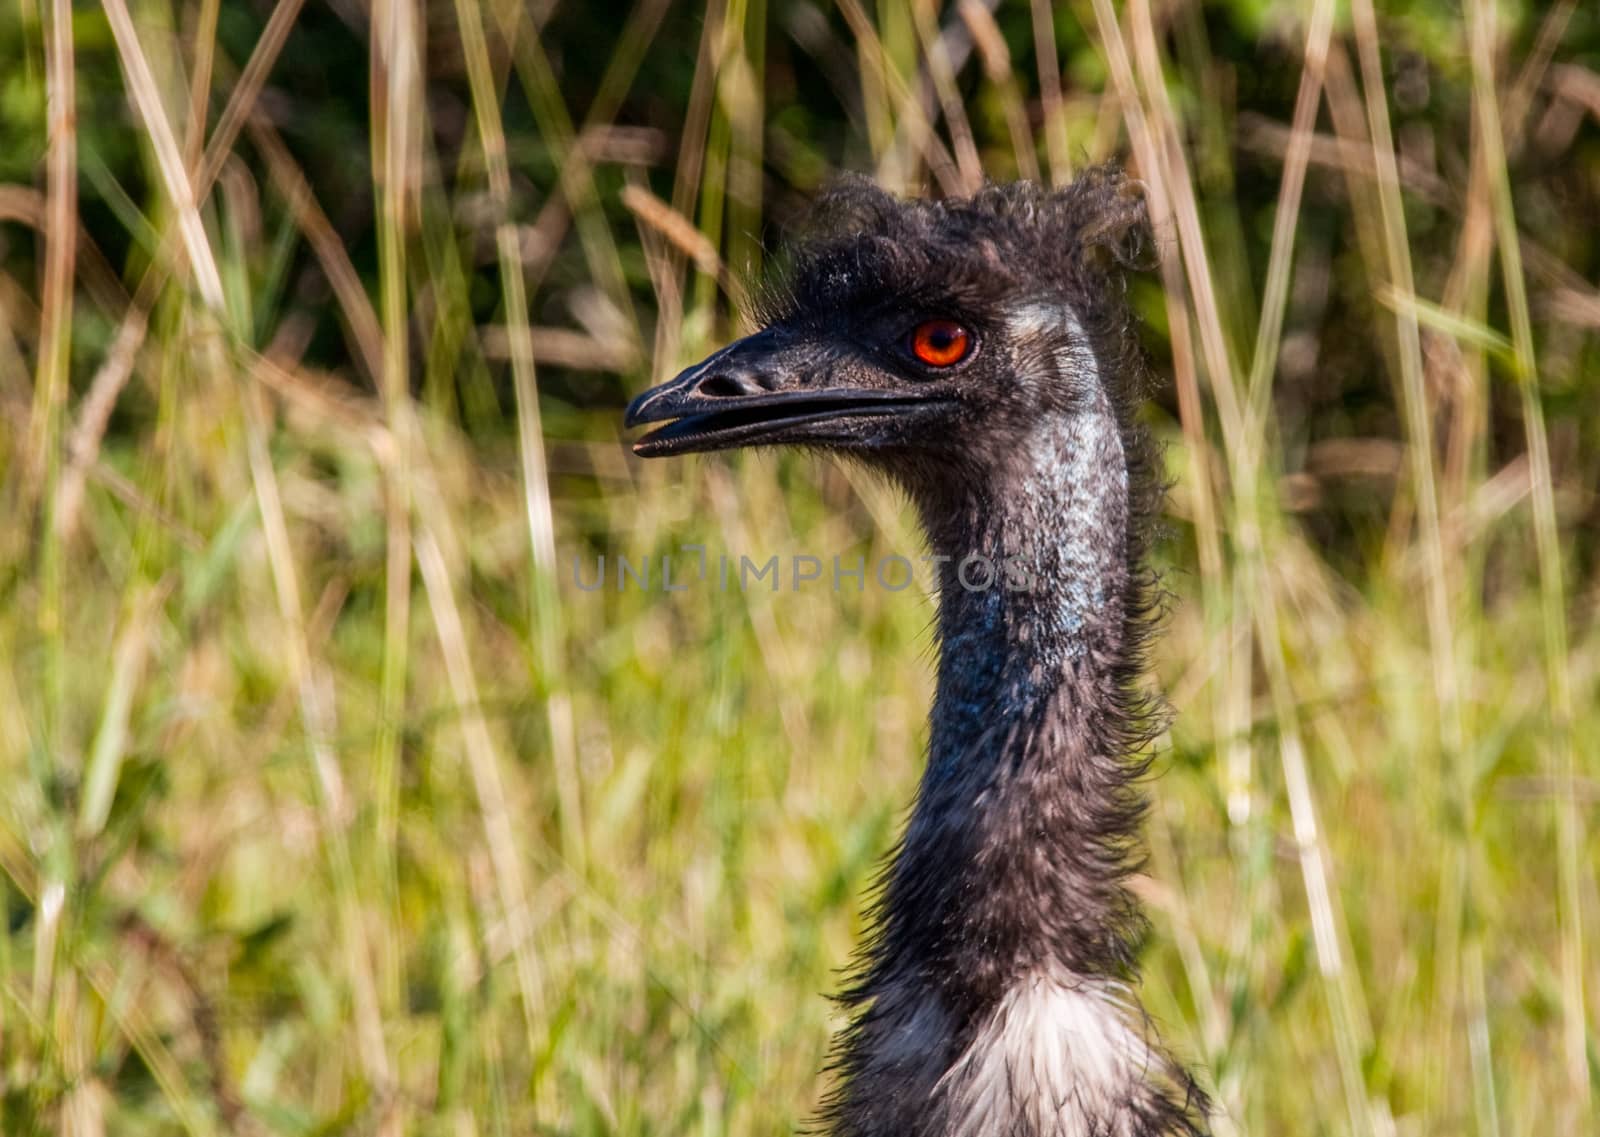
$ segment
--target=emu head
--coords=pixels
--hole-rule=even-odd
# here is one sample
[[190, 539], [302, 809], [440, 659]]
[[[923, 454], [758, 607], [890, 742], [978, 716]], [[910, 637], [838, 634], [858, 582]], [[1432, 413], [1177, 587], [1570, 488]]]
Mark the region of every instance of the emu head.
[[762, 306], [763, 328], [638, 397], [627, 410], [627, 426], [666, 423], [634, 442], [635, 453], [650, 457], [751, 446], [794, 444], [850, 454], [890, 474], [925, 504], [954, 480], [970, 483], [1004, 465], [1040, 423], [1080, 414], [1104, 414], [1125, 428], [1142, 374], [1120, 272], [1138, 256], [1146, 233], [1144, 205], [1136, 184], [1103, 167], [1054, 192], [1029, 183], [989, 186], [968, 199], [899, 201], [861, 179], [838, 184], [818, 201], [789, 273]]

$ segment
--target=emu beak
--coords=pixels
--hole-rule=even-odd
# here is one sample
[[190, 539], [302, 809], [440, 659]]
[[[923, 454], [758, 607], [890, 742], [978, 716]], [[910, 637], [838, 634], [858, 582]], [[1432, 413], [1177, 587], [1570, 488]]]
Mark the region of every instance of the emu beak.
[[639, 395], [626, 409], [625, 427], [667, 423], [633, 442], [633, 451], [643, 457], [658, 457], [747, 446], [792, 442], [842, 446], [870, 444], [872, 421], [903, 416], [908, 409], [949, 403], [935, 392], [838, 385], [835, 369], [816, 360], [823, 350], [791, 341], [770, 328], [734, 343], [668, 381]]

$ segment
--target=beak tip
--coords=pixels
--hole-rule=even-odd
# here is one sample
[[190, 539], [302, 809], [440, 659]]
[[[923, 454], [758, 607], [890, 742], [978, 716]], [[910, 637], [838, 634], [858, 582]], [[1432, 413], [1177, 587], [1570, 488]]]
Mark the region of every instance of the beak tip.
[[631, 429], [654, 420], [649, 412], [652, 405], [657, 402], [659, 397], [669, 385], [664, 384], [651, 387], [635, 396], [626, 407], [623, 419], [624, 428]]

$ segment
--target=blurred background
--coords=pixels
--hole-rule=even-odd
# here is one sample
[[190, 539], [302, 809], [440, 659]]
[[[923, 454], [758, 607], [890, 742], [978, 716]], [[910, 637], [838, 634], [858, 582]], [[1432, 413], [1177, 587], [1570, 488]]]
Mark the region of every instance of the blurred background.
[[718, 0], [702, 5], [656, 0], [14, 0], [0, 17], [0, 901], [0, 1129], [6, 1134], [785, 1134], [811, 1114], [836, 1013], [826, 998], [860, 931], [863, 901], [917, 782], [932, 669], [923, 589], [648, 590], [615, 570], [670, 555], [914, 557], [922, 547], [903, 502], [857, 472], [800, 456], [745, 455], [643, 465], [620, 437], [625, 400], [746, 328], [743, 302], [808, 200], [835, 170], [867, 171], [895, 191], [961, 194], [984, 178], [1065, 181], [1087, 164], [1118, 159], [1146, 184], [1162, 260], [1133, 289], [1162, 388], [1149, 410], [1174, 482], [1159, 556], [1174, 600], [1156, 668], [1177, 714], [1159, 749], [1147, 873], [1146, 1005], [1219, 1102], [1218, 1134], [1582, 1134], [1596, 1126], [1600, 823], [1600, 7], [1571, 0]]

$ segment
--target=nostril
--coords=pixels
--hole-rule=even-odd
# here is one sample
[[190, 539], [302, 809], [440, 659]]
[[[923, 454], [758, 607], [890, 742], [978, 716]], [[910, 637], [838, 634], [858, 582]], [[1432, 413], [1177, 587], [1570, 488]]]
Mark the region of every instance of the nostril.
[[743, 394], [749, 393], [734, 376], [721, 373], [706, 378], [699, 383], [697, 389], [699, 394], [710, 397], [733, 397]]
[[698, 384], [696, 390], [700, 395], [716, 398], [750, 396], [772, 391], [776, 385], [774, 379], [763, 371], [741, 370], [720, 372], [704, 379]]

